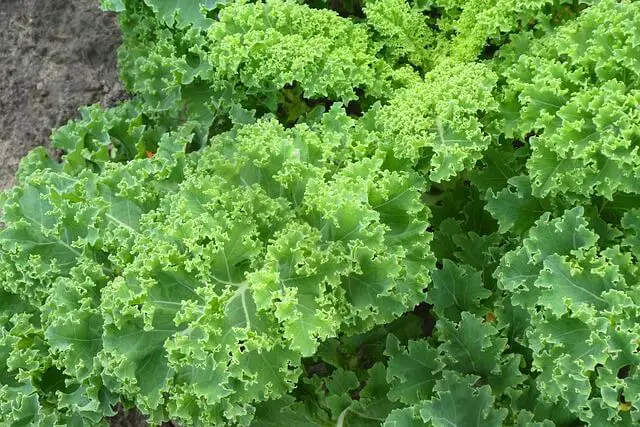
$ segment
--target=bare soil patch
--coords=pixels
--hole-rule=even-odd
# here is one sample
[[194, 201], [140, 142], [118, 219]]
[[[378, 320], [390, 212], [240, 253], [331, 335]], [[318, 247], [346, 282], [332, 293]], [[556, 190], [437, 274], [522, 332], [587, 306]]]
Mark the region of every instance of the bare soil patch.
[[0, 190], [14, 185], [14, 176], [20, 160], [28, 151], [37, 146], [48, 144], [52, 128], [60, 126], [78, 114], [78, 108], [84, 105], [101, 102], [107, 106], [125, 95], [118, 78], [116, 63], [116, 50], [121, 41], [116, 16], [100, 11], [97, 0], [1, 0], [0, 11]]

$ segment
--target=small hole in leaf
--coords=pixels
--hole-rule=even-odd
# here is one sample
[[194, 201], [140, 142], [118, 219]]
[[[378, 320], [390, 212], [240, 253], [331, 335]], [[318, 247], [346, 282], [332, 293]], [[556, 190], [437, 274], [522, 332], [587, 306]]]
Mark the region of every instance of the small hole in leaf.
[[619, 379], [623, 379], [629, 376], [631, 368], [631, 365], [626, 365], [619, 369], [617, 376]]
[[537, 133], [534, 131], [527, 133], [524, 137], [524, 142], [528, 143], [532, 137], [537, 136]]

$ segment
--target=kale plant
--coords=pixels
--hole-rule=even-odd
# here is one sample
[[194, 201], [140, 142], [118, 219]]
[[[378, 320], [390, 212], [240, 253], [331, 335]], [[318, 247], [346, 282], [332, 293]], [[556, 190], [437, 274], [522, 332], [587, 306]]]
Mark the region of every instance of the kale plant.
[[171, 419], [183, 426], [490, 427], [633, 426], [640, 420], [640, 3], [628, 0], [357, 0], [329, 1], [102, 0], [102, 7], [119, 13], [124, 42], [118, 54], [122, 78], [133, 98], [107, 110], [94, 106], [83, 108], [81, 117], [54, 131], [51, 145], [64, 154], [59, 160], [40, 147], [21, 161], [17, 186], [0, 196], [3, 227], [0, 231], [0, 424], [8, 426], [84, 426], [104, 424], [118, 403], [141, 410], [155, 426]]

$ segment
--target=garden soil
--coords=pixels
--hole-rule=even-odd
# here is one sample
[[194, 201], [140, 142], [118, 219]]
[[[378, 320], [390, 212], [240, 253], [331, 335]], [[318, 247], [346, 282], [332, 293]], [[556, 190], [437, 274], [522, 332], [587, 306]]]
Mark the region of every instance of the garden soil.
[[123, 88], [119, 81], [116, 66], [116, 50], [120, 43], [120, 35], [115, 16], [100, 11], [97, 0], [0, 0], [0, 190], [14, 185], [14, 176], [20, 160], [27, 152], [37, 146], [48, 144], [52, 129], [79, 115], [78, 108], [84, 105], [96, 103], [111, 105], [124, 96]]

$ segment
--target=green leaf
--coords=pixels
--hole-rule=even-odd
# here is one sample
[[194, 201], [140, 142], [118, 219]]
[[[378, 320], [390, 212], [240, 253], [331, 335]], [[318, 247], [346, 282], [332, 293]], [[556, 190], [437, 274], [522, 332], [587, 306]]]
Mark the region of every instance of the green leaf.
[[632, 209], [625, 213], [623, 219], [622, 217], [621, 225], [626, 232], [626, 235], [623, 242], [625, 246], [629, 248], [634, 255], [636, 260], [640, 259], [640, 209]]
[[125, 6], [124, 1], [126, 0], [100, 0], [101, 2], [101, 6], [103, 10], [115, 12], [121, 12], [125, 10]]
[[580, 311], [582, 305], [586, 305], [601, 310], [607, 309], [611, 305], [604, 297], [604, 293], [617, 287], [616, 284], [619, 280], [615, 271], [602, 262], [584, 263], [585, 264], [567, 262], [567, 259], [557, 255], [552, 255], [544, 260], [544, 268], [535, 284], [536, 286], [545, 288], [540, 296], [539, 303], [544, 306], [549, 308], [556, 316], [560, 317], [569, 310], [573, 312]]
[[432, 274], [433, 285], [428, 294], [431, 302], [434, 306], [434, 310], [440, 315], [454, 321], [460, 321], [462, 312], [470, 312], [483, 315], [480, 303], [481, 300], [488, 298], [491, 294], [489, 290], [483, 287], [481, 273], [466, 265], [458, 265], [447, 259], [444, 259], [442, 270], [435, 270]]
[[479, 190], [481, 194], [485, 194], [490, 189], [494, 195], [507, 187], [510, 179], [520, 175], [521, 170], [524, 168], [523, 160], [527, 154], [525, 148], [514, 149], [510, 146], [504, 144], [498, 147], [492, 146], [485, 152], [481, 161], [484, 166], [483, 168], [479, 167], [470, 171], [469, 176], [470, 180]]
[[420, 414], [425, 422], [431, 422], [434, 427], [462, 427], [474, 425], [491, 426], [500, 427], [508, 412], [505, 408], [497, 409], [493, 407], [494, 401], [490, 387], [486, 385], [478, 388], [473, 388], [478, 377], [470, 376], [465, 377], [453, 371], [444, 371], [442, 380], [438, 381], [435, 388], [436, 396], [424, 403], [420, 410]]
[[383, 427], [424, 427], [424, 422], [421, 418], [418, 405], [415, 406], [401, 409], [397, 409], [391, 412], [384, 422]]
[[595, 233], [588, 229], [588, 224], [583, 215], [585, 210], [581, 207], [577, 207], [570, 210], [567, 210], [561, 218], [549, 219], [549, 215], [545, 214], [539, 219], [531, 230], [528, 238], [524, 239], [524, 245], [533, 258], [540, 263], [552, 254], [563, 255], [569, 255], [578, 250], [585, 250], [593, 246], [597, 241], [598, 237]]
[[251, 427], [279, 427], [286, 425], [293, 427], [324, 426], [333, 426], [334, 424], [315, 417], [307, 408], [304, 404], [295, 401], [294, 397], [286, 396], [278, 400], [268, 401], [258, 406], [255, 413], [255, 419], [250, 423]]
[[447, 367], [455, 369], [462, 373], [479, 375], [486, 379], [492, 374], [499, 372], [500, 356], [506, 349], [506, 339], [497, 336], [499, 331], [488, 323], [468, 312], [462, 312], [460, 323], [455, 323], [445, 319], [439, 319], [435, 328], [440, 332], [439, 338], [442, 343], [438, 349], [443, 352], [443, 358], [446, 362]]
[[214, 21], [206, 17], [206, 12], [215, 9], [220, 3], [225, 4], [224, 0], [221, 2], [218, 0], [144, 0], [160, 17], [169, 27], [184, 28], [188, 26], [193, 26], [202, 29], [208, 28]]
[[548, 208], [548, 203], [532, 196], [531, 191], [531, 185], [528, 176], [518, 176], [510, 178], [507, 183], [516, 190], [512, 192], [508, 186], [495, 194], [490, 188], [487, 192], [487, 202], [486, 209], [498, 220], [500, 233], [504, 233], [510, 231], [516, 234], [523, 234], [531, 228], [542, 214], [546, 212]]
[[387, 378], [391, 388], [388, 395], [392, 401], [399, 401], [406, 404], [413, 404], [429, 398], [432, 394], [432, 390], [436, 382], [441, 376], [440, 372], [444, 365], [440, 360], [438, 350], [425, 341], [409, 341], [406, 348], [401, 347], [395, 335], [388, 335], [385, 356], [390, 357]]

